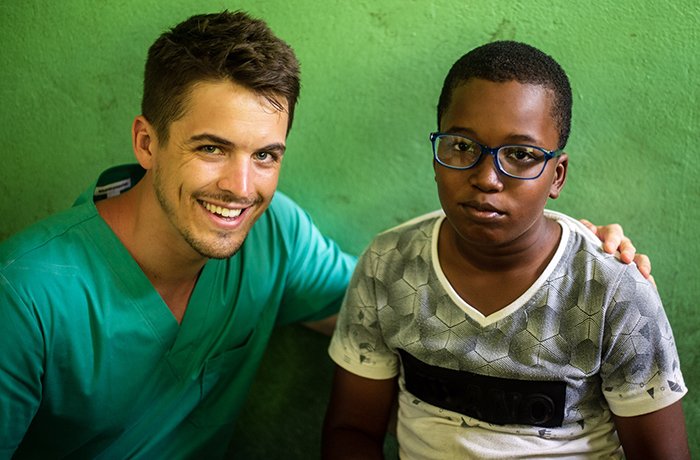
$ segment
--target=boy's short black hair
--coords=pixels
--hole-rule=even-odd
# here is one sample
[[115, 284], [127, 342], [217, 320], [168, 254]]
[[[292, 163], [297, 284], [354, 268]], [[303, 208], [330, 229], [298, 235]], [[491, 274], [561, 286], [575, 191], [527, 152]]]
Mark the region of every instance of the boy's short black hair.
[[457, 87], [471, 78], [478, 78], [494, 82], [516, 81], [525, 84], [540, 85], [553, 91], [553, 105], [552, 116], [558, 125], [559, 137], [558, 149], [564, 148], [570, 134], [572, 106], [572, 93], [568, 77], [559, 64], [551, 57], [538, 49], [523, 43], [512, 41], [496, 41], [473, 49], [456, 61], [446, 76], [438, 104], [437, 122], [439, 127], [440, 121], [451, 101], [452, 94]]

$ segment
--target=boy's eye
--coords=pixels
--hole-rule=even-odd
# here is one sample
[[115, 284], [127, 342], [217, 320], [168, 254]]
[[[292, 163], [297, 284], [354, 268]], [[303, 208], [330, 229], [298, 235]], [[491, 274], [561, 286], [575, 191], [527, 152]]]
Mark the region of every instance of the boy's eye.
[[513, 156], [517, 159], [521, 159], [521, 160], [529, 157], [530, 155], [528, 151], [526, 150], [515, 150], [512, 152], [512, 156]]
[[474, 146], [474, 144], [467, 142], [462, 141], [456, 143], [455, 148], [460, 151], [464, 152], [472, 150]]
[[543, 154], [537, 150], [531, 148], [523, 147], [512, 147], [503, 150], [506, 150], [506, 158], [511, 160], [524, 161], [539, 161], [543, 159]]

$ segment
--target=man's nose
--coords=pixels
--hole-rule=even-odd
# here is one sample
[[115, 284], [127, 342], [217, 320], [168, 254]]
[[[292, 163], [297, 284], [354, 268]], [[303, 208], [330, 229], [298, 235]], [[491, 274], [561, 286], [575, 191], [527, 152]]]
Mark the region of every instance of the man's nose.
[[239, 198], [246, 198], [250, 196], [252, 184], [252, 176], [254, 169], [250, 156], [245, 154], [234, 154], [229, 157], [226, 162], [220, 173], [221, 175], [217, 185], [221, 190], [229, 192]]

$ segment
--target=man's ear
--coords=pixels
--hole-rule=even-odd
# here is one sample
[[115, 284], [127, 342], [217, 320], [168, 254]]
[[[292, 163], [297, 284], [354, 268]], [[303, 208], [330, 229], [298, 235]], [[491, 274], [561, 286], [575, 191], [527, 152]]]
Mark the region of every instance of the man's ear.
[[564, 186], [566, 180], [566, 176], [568, 168], [568, 155], [564, 153], [555, 159], [556, 163], [554, 176], [550, 188], [549, 198], [556, 199], [559, 195]]
[[136, 158], [139, 163], [144, 169], [148, 170], [152, 168], [154, 160], [153, 155], [154, 151], [157, 147], [158, 141], [154, 128], [143, 115], [139, 115], [134, 120], [132, 127], [132, 147]]

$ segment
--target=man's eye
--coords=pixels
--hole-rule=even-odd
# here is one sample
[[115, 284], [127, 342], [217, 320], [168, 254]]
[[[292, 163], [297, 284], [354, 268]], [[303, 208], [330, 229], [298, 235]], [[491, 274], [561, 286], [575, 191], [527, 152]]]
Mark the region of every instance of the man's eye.
[[220, 148], [216, 146], [212, 145], [206, 145], [199, 147], [199, 151], [209, 155], [217, 155], [221, 153], [222, 153]]
[[257, 152], [254, 154], [256, 159], [259, 161], [266, 162], [273, 162], [277, 160], [277, 155], [271, 152], [263, 151], [261, 152]]

